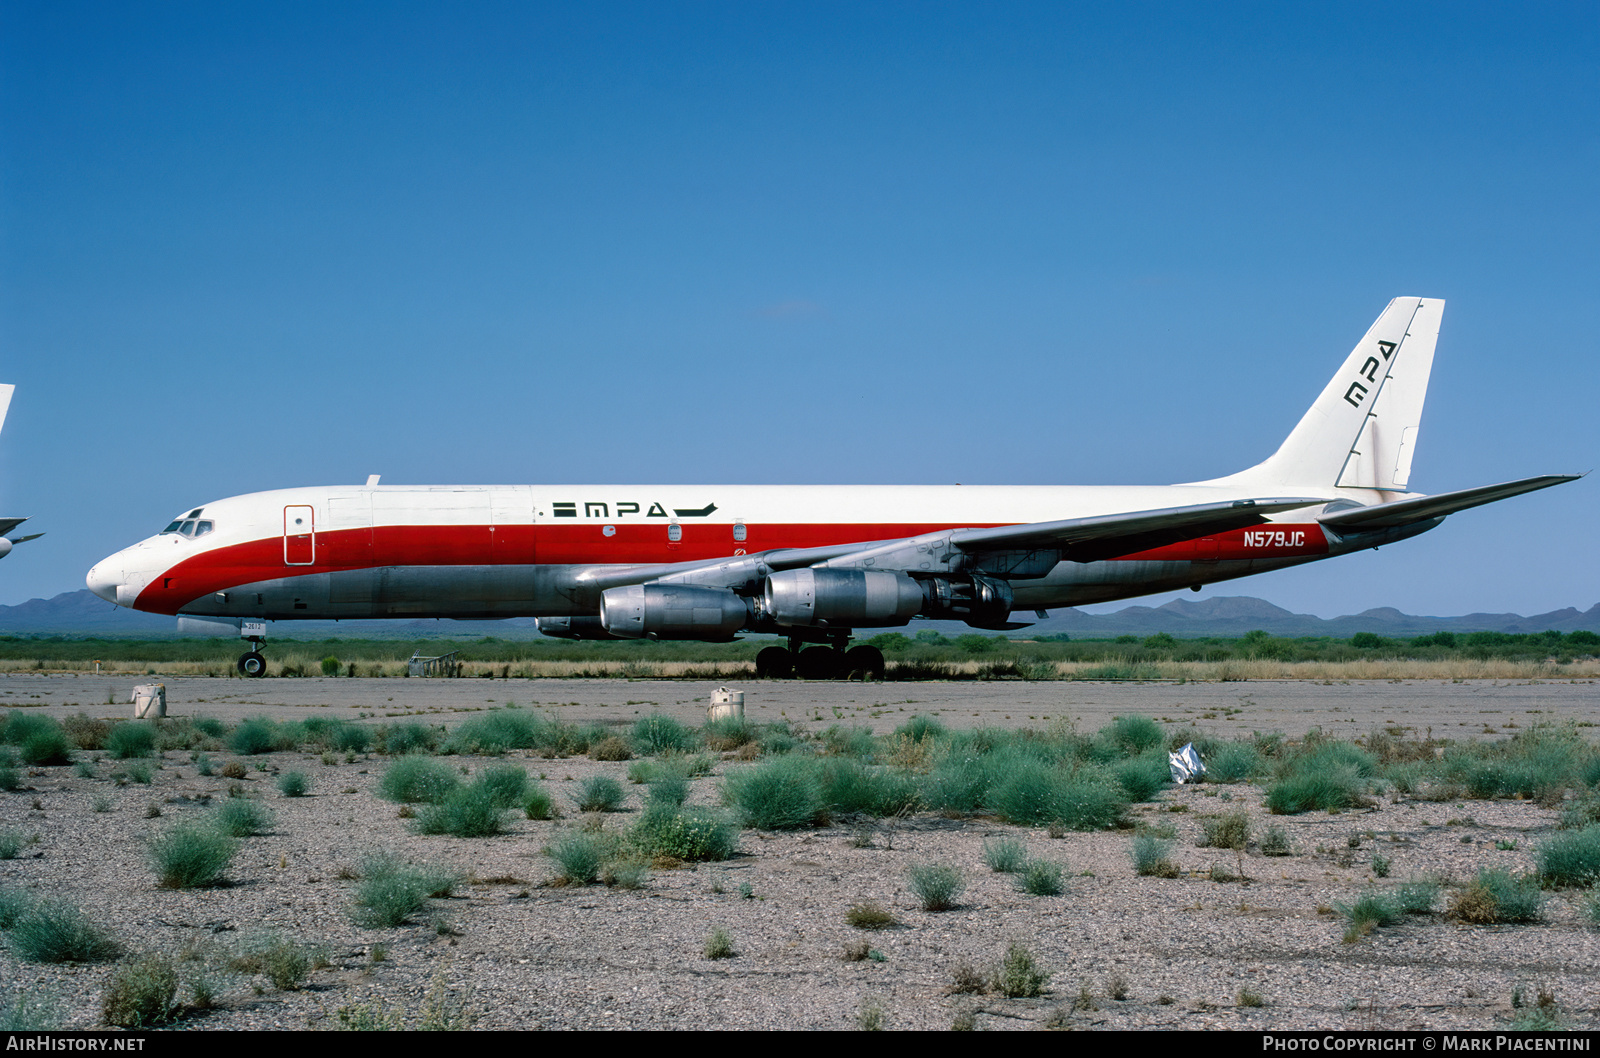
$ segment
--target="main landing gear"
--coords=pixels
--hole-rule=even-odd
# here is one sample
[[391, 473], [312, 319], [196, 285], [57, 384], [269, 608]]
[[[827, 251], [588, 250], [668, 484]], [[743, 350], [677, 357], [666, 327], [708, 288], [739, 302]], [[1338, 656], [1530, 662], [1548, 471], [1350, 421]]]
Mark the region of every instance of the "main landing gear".
[[237, 667], [240, 674], [246, 677], [261, 677], [265, 675], [267, 667], [266, 659], [260, 652], [260, 647], [264, 641], [263, 637], [255, 636], [248, 636], [252, 648], [240, 656], [237, 662]]
[[802, 640], [791, 638], [787, 647], [766, 647], [756, 656], [756, 674], [758, 678], [781, 679], [797, 678], [807, 680], [881, 680], [886, 672], [883, 653], [875, 647], [862, 645], [847, 649], [848, 634], [836, 637], [829, 645], [814, 645], [802, 648]]

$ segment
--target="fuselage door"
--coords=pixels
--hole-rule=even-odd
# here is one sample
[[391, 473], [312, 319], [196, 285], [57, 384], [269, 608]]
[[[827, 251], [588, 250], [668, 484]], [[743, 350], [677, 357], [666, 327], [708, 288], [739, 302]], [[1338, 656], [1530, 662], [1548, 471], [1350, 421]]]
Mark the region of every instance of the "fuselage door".
[[284, 560], [286, 565], [313, 565], [315, 558], [314, 509], [308, 505], [291, 505], [284, 508]]

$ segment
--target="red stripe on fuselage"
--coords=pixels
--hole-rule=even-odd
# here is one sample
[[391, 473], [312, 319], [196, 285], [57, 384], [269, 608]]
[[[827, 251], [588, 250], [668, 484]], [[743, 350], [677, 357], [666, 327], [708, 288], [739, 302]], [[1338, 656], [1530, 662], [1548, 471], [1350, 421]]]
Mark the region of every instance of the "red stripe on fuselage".
[[[137, 610], [174, 614], [197, 597], [260, 581], [388, 566], [653, 564], [705, 560], [783, 548], [803, 548], [905, 538], [948, 529], [949, 525], [833, 523], [746, 526], [746, 540], [736, 542], [729, 524], [681, 524], [682, 540], [669, 541], [667, 524], [612, 524], [614, 535], [604, 535], [605, 523], [436, 526], [392, 526], [316, 532], [314, 565], [285, 565], [282, 536], [205, 549], [158, 573], [136, 602]], [[1121, 556], [1120, 560], [1167, 561], [1268, 558], [1326, 554], [1327, 541], [1319, 525], [1271, 523]]]

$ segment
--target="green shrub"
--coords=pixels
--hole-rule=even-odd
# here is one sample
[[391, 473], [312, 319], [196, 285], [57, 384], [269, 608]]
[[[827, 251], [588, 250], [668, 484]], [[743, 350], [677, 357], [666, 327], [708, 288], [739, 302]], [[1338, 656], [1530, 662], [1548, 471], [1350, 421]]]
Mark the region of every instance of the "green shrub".
[[20, 756], [24, 763], [36, 766], [63, 765], [72, 763], [72, 744], [65, 734], [58, 729], [41, 731], [31, 736], [20, 745]]
[[21, 775], [17, 768], [11, 765], [0, 763], [0, 791], [10, 792], [19, 789], [22, 784]]
[[241, 722], [235, 729], [228, 742], [229, 749], [235, 754], [243, 756], [259, 755], [273, 751], [278, 733], [276, 724], [267, 718], [250, 718]]
[[627, 742], [618, 736], [612, 735], [591, 744], [588, 749], [587, 754], [590, 759], [605, 762], [620, 762], [632, 759], [633, 753]]
[[1248, 815], [1241, 809], [1220, 817], [1200, 820], [1204, 834], [1196, 846], [1243, 850], [1248, 845], [1251, 828]]
[[358, 870], [362, 880], [357, 889], [352, 917], [357, 924], [367, 928], [392, 928], [400, 925], [425, 906], [430, 896], [447, 896], [456, 883], [455, 875], [427, 866], [407, 866], [394, 856], [378, 854], [364, 858]]
[[893, 915], [879, 903], [872, 901], [868, 901], [852, 906], [847, 912], [845, 917], [847, 924], [857, 929], [870, 930], [879, 930], [893, 927], [899, 925]]
[[1275, 814], [1298, 814], [1315, 810], [1341, 810], [1356, 807], [1364, 803], [1365, 784], [1357, 770], [1348, 766], [1334, 766], [1331, 770], [1299, 772], [1281, 780], [1268, 790], [1265, 800], [1268, 809]]
[[657, 770], [650, 783], [648, 802], [653, 805], [681, 805], [686, 801], [690, 791], [690, 782], [688, 776], [682, 771], [672, 768], [662, 768]]
[[1135, 802], [1148, 802], [1170, 783], [1170, 767], [1165, 751], [1157, 751], [1118, 763], [1113, 770], [1118, 783], [1129, 800]]
[[497, 800], [491, 787], [479, 783], [455, 791], [442, 802], [424, 807], [417, 817], [417, 831], [426, 835], [448, 834], [458, 837], [490, 837], [505, 832], [505, 810]]
[[181, 1009], [176, 997], [179, 980], [178, 972], [171, 960], [164, 955], [156, 953], [118, 967], [110, 979], [102, 1000], [102, 1017], [106, 1025], [133, 1029], [162, 1024], [173, 1019]]
[[985, 864], [995, 873], [1015, 873], [1021, 870], [1027, 861], [1026, 849], [1023, 843], [1014, 839], [1000, 839], [993, 842], [985, 841], [983, 847]]
[[491, 755], [499, 755], [511, 749], [525, 749], [534, 747], [539, 739], [541, 731], [539, 719], [518, 710], [500, 710], [484, 716], [471, 718], [456, 727], [444, 747], [444, 752]]
[[1560, 888], [1591, 885], [1600, 879], [1600, 825], [1591, 825], [1579, 830], [1560, 833], [1539, 845], [1536, 855], [1539, 878], [1543, 885]]
[[325, 960], [316, 949], [283, 937], [271, 934], [253, 939], [241, 953], [230, 962], [230, 968], [241, 972], [264, 975], [278, 991], [293, 991], [303, 987], [317, 963]]
[[0, 888], [0, 930], [10, 930], [20, 917], [32, 907], [32, 900], [24, 891], [8, 888]]
[[814, 766], [819, 780], [823, 801], [830, 812], [847, 814], [892, 815], [914, 808], [921, 800], [917, 781], [904, 771], [870, 765], [852, 757], [833, 757], [816, 762]]
[[1063, 890], [1063, 867], [1059, 863], [1043, 860], [1031, 860], [1022, 869], [1017, 880], [1018, 891], [1035, 896], [1059, 895]]
[[340, 722], [332, 726], [325, 736], [326, 745], [333, 751], [345, 753], [367, 753], [373, 744], [375, 732], [367, 725]]
[[625, 890], [636, 890], [642, 888], [649, 876], [650, 864], [639, 855], [626, 855], [607, 862], [602, 868], [600, 880], [609, 887]]
[[608, 852], [608, 843], [595, 835], [579, 832], [568, 832], [548, 848], [547, 853], [559, 869], [559, 880], [568, 885], [588, 885], [595, 881]]
[[959, 870], [947, 864], [928, 864], [909, 867], [907, 874], [911, 889], [917, 896], [924, 910], [932, 912], [944, 911], [955, 907], [965, 888], [965, 882]]
[[66, 1021], [58, 1001], [50, 994], [31, 994], [24, 992], [15, 995], [7, 1002], [0, 1003], [0, 1032], [14, 1033], [31, 1032], [52, 1032], [61, 1030]]
[[191, 718], [190, 723], [193, 728], [207, 738], [220, 739], [227, 731], [226, 724], [218, 718], [204, 715], [198, 715]]
[[1448, 913], [1452, 918], [1471, 924], [1528, 923], [1541, 921], [1543, 917], [1542, 898], [1537, 880], [1530, 877], [1518, 878], [1503, 870], [1480, 869], [1475, 879], [1453, 896]]
[[322, 659], [320, 667], [324, 677], [337, 677], [341, 666], [340, 660], [334, 656], [330, 655]]
[[1206, 781], [1225, 784], [1233, 784], [1247, 782], [1262, 769], [1261, 753], [1251, 743], [1230, 742], [1221, 744], [1204, 762], [1206, 768], [1205, 777]]
[[580, 810], [586, 812], [614, 812], [619, 810], [626, 796], [621, 784], [616, 780], [608, 776], [598, 775], [582, 781], [572, 796], [573, 801]]
[[819, 778], [814, 763], [802, 757], [775, 757], [754, 767], [733, 770], [725, 777], [723, 790], [725, 802], [738, 809], [746, 826], [764, 830], [796, 829], [821, 823], [828, 817]]
[[510, 808], [521, 804], [527, 791], [529, 780], [526, 770], [519, 766], [508, 764], [497, 764], [484, 769], [475, 778], [474, 785], [481, 788], [500, 808]]
[[526, 791], [523, 798], [522, 807], [526, 818], [530, 820], [547, 820], [553, 818], [554, 808], [550, 795], [543, 787], [537, 784], [532, 784]]
[[180, 825], [152, 839], [149, 848], [149, 861], [162, 887], [177, 889], [207, 887], [219, 884], [238, 849], [238, 843], [229, 833], [202, 823], [189, 823]]
[[1270, 827], [1260, 843], [1260, 850], [1263, 855], [1278, 857], [1292, 855], [1292, 845], [1285, 830], [1281, 827]]
[[1114, 718], [1108, 730], [1111, 739], [1132, 756], [1164, 745], [1165, 736], [1159, 724], [1151, 718], [1136, 714]]
[[1421, 880], [1416, 880], [1399, 885], [1394, 891], [1394, 899], [1402, 912], [1415, 915], [1431, 914], [1440, 894], [1441, 887], [1437, 882]]
[[702, 727], [701, 736], [702, 740], [707, 747], [718, 752], [731, 752], [758, 739], [754, 728], [743, 716], [728, 716], [709, 721]]
[[699, 747], [699, 739], [694, 731], [671, 717], [658, 714], [636, 720], [631, 732], [631, 739], [636, 750], [642, 755], [657, 755], [668, 752], [688, 752]]
[[442, 802], [460, 788], [460, 782], [455, 772], [449, 765], [432, 758], [411, 755], [398, 758], [387, 768], [380, 779], [378, 788], [379, 796], [394, 802], [410, 804]]
[[650, 804], [630, 832], [630, 839], [643, 854], [689, 861], [721, 861], [730, 858], [736, 849], [739, 835], [737, 827], [722, 813], [709, 809], [684, 807], [665, 804]]
[[1170, 858], [1172, 842], [1149, 834], [1140, 834], [1135, 837], [1131, 847], [1130, 854], [1138, 875], [1166, 878], [1176, 878], [1179, 870]]
[[305, 796], [309, 788], [309, 780], [303, 772], [291, 771], [280, 776], [277, 783], [278, 788], [283, 796], [295, 798]]
[[152, 756], [155, 752], [156, 734], [151, 724], [144, 722], [125, 722], [114, 725], [105, 741], [105, 747], [112, 757], [119, 759], [143, 758]]
[[717, 927], [711, 931], [706, 940], [703, 950], [704, 957], [711, 960], [718, 960], [733, 957], [736, 952], [731, 936], [725, 928]]
[[896, 738], [905, 738], [918, 743], [930, 740], [939, 740], [945, 738], [948, 734], [947, 728], [937, 718], [922, 714], [918, 714], [913, 716], [905, 723], [896, 728], [893, 733]]
[[440, 741], [437, 729], [416, 722], [407, 722], [381, 726], [376, 733], [376, 740], [381, 752], [394, 756], [434, 750]]
[[1039, 967], [1035, 958], [1029, 950], [1013, 943], [1008, 949], [996, 973], [993, 985], [995, 990], [1010, 998], [1028, 998], [1040, 996], [1052, 975]]
[[[50, 717], [21, 712], [11, 712], [0, 732], [0, 740], [17, 747], [22, 763], [38, 766], [68, 764], [72, 762], [73, 742], [59, 722]], [[7, 753], [5, 762], [10, 766], [15, 766], [15, 760]]]
[[273, 813], [259, 802], [244, 798], [231, 798], [223, 803], [212, 815], [216, 829], [222, 833], [236, 838], [255, 836], [269, 832], [274, 822]]
[[54, 901], [45, 901], [32, 906], [16, 919], [11, 928], [11, 950], [14, 955], [26, 961], [49, 963], [83, 962], [88, 963], [111, 961], [119, 956], [122, 948], [108, 933], [77, 908]]
[[1364, 893], [1351, 905], [1336, 905], [1336, 909], [1345, 917], [1347, 925], [1345, 937], [1346, 943], [1352, 943], [1378, 927], [1392, 925], [1402, 920], [1404, 912], [1397, 901], [1388, 894], [1370, 891]]
[[16, 858], [26, 843], [26, 839], [21, 831], [13, 830], [0, 831], [0, 860], [10, 860]]
[[149, 762], [142, 760], [135, 760], [126, 764], [122, 770], [128, 779], [142, 785], [150, 785], [153, 780], [153, 772]]

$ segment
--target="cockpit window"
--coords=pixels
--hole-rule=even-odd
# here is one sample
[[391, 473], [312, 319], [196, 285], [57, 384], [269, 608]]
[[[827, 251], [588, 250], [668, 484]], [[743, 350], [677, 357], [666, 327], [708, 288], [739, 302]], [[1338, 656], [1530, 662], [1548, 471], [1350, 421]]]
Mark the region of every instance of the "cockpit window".
[[197, 509], [188, 516], [174, 521], [165, 528], [160, 535], [174, 533], [193, 538], [209, 534], [214, 528], [214, 522], [210, 520], [197, 520], [195, 515], [199, 514], [201, 509]]

